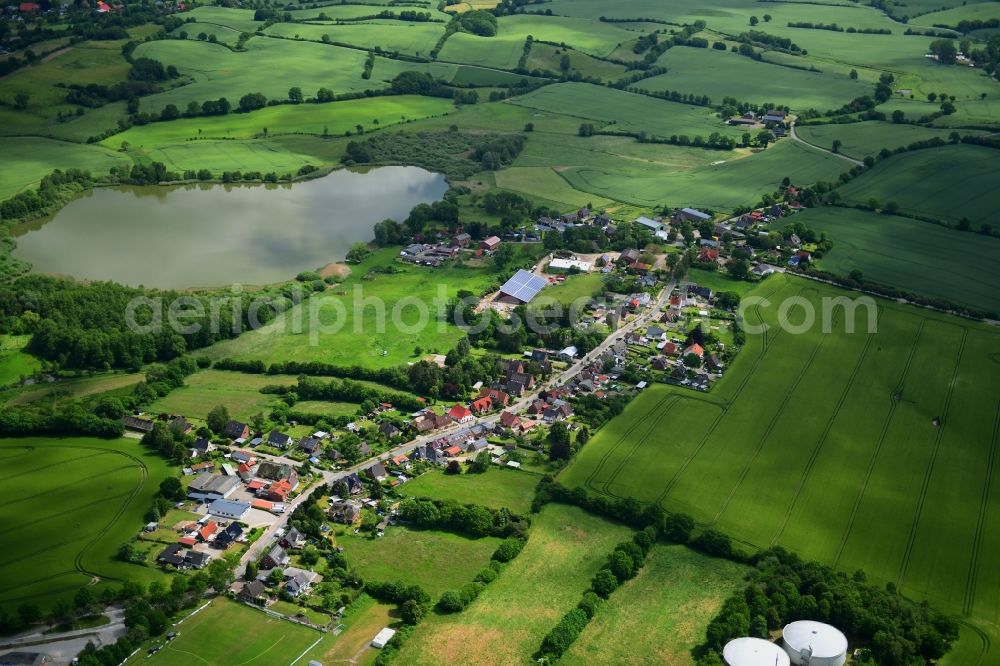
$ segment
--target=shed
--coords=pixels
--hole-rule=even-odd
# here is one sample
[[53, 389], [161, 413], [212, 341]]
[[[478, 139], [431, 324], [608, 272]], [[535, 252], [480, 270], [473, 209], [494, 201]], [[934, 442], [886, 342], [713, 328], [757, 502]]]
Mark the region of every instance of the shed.
[[396, 632], [390, 628], [386, 627], [381, 629], [371, 642], [372, 646], [379, 649], [384, 648], [388, 642], [392, 639]]

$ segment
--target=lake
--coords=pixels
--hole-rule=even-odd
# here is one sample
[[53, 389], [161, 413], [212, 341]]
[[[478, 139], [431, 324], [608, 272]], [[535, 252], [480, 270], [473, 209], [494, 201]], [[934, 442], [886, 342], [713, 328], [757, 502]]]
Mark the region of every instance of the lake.
[[439, 200], [448, 188], [443, 176], [415, 167], [382, 167], [363, 171], [337, 170], [322, 178], [291, 184], [265, 185], [240, 185], [128, 186], [96, 189], [70, 202], [53, 217], [12, 230], [18, 241], [14, 256], [31, 263], [35, 272], [164, 288], [225, 286], [236, 283], [254, 285], [289, 280], [301, 271], [317, 269], [331, 262], [342, 261], [353, 242], [372, 240], [374, 224], [388, 218], [404, 221], [413, 206]]

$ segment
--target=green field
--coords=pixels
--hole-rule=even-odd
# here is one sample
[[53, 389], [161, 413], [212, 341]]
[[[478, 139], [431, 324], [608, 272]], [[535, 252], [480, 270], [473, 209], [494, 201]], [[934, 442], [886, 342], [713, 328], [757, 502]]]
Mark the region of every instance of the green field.
[[0, 153], [5, 157], [0, 166], [0, 200], [5, 199], [28, 187], [35, 185], [56, 168], [67, 169], [73, 168], [87, 170], [96, 176], [104, 176], [112, 166], [132, 164], [127, 157], [98, 146], [87, 146], [75, 143], [40, 137], [0, 137]]
[[717, 103], [727, 96], [743, 101], [790, 107], [794, 110], [813, 108], [823, 110], [839, 107], [857, 97], [868, 94], [870, 85], [859, 80], [851, 80], [846, 74], [805, 71], [757, 61], [727, 51], [681, 47], [668, 50], [656, 63], [669, 69], [668, 73], [638, 81], [636, 87], [656, 92], [667, 90], [708, 96]]
[[901, 211], [924, 215], [954, 224], [967, 217], [975, 230], [983, 223], [1000, 228], [1000, 209], [995, 205], [1000, 191], [1000, 164], [996, 150], [972, 145], [950, 145], [939, 148], [903, 153], [879, 162], [872, 169], [838, 189], [844, 200], [853, 203], [865, 203], [874, 198], [883, 206], [890, 201], [898, 202]]
[[644, 568], [610, 597], [559, 663], [570, 665], [609, 664], [634, 665], [656, 663], [684, 666], [695, 663], [690, 651], [704, 640], [704, 628], [716, 613], [724, 600], [742, 585], [746, 568], [733, 562], [707, 557], [681, 546], [658, 546], [651, 551]]
[[369, 645], [372, 640], [383, 627], [396, 627], [400, 624], [398, 608], [394, 606], [378, 602], [367, 595], [362, 595], [349, 606], [342, 619], [343, 629], [339, 634], [325, 633], [320, 642], [308, 651], [301, 663], [313, 660], [326, 664], [350, 663], [364, 665], [371, 664], [379, 651]]
[[331, 103], [272, 106], [246, 114], [183, 119], [135, 127], [102, 141], [105, 146], [117, 148], [124, 142], [136, 147], [151, 147], [205, 139], [246, 139], [260, 137], [267, 129], [267, 135], [296, 134], [322, 135], [325, 128], [331, 136], [341, 135], [346, 131], [354, 132], [357, 124], [373, 129], [430, 116], [443, 115], [455, 108], [448, 100], [406, 95], [401, 96], [370, 98]]
[[92, 376], [67, 379], [54, 382], [28, 386], [17, 392], [7, 400], [7, 404], [14, 405], [19, 405], [48, 400], [56, 402], [68, 399], [78, 399], [109, 392], [122, 392], [131, 393], [131, 389], [145, 378], [141, 373], [118, 373], [96, 374]]
[[699, 135], [706, 137], [713, 132], [738, 138], [742, 132], [723, 123], [707, 108], [690, 106], [584, 83], [562, 83], [545, 87], [514, 99], [510, 103], [538, 110], [575, 116], [597, 122], [598, 128], [608, 131], [645, 131], [652, 135], [666, 137], [676, 134]]
[[435, 601], [443, 592], [471, 582], [478, 572], [487, 565], [500, 540], [494, 537], [469, 538], [449, 532], [411, 529], [403, 526], [390, 526], [383, 537], [374, 538], [353, 534], [353, 529], [335, 539], [337, 545], [343, 548], [351, 568], [356, 570], [363, 579], [374, 581], [402, 581], [407, 584], [419, 584]]
[[149, 663], [155, 665], [178, 666], [196, 663], [211, 666], [228, 666], [236, 664], [290, 664], [324, 635], [319, 632], [288, 621], [272, 617], [260, 610], [221, 597], [211, 601], [211, 606], [194, 614], [173, 629], [179, 636], [164, 644], [161, 650], [149, 658], [142, 651], [132, 659], [130, 663]]
[[[414, 298], [430, 305], [441, 295], [453, 298], [461, 287], [477, 293], [484, 292], [497, 281], [498, 275], [487, 270], [445, 265], [437, 269], [399, 264], [400, 273], [389, 275], [372, 274], [372, 279], [363, 278], [373, 267], [393, 265], [399, 249], [389, 248], [375, 253], [359, 265], [353, 266], [351, 275], [336, 288], [325, 293], [344, 304], [345, 317], [341, 318], [333, 306], [328, 305], [319, 310], [315, 326], [310, 325], [309, 303], [292, 307], [285, 316], [260, 329], [246, 333], [236, 339], [219, 343], [200, 352], [212, 358], [258, 358], [266, 361], [315, 360], [341, 365], [393, 366], [413, 360], [413, 349], [419, 345], [426, 354], [435, 349], [444, 354], [458, 341], [460, 330], [448, 324], [439, 331], [437, 325], [416, 327], [421, 317], [412, 305], [399, 310], [400, 327], [393, 326], [391, 313], [396, 304]], [[360, 289], [362, 298], [382, 299], [387, 317], [381, 330], [376, 323], [378, 308], [365, 304], [357, 319], [354, 304], [355, 287]], [[303, 321], [302, 332], [296, 332], [291, 322], [299, 318]], [[344, 334], [357, 330], [364, 331], [366, 335]], [[315, 331], [315, 344], [309, 341]]]
[[445, 475], [441, 470], [432, 470], [408, 481], [397, 489], [400, 493], [410, 497], [424, 497], [446, 500], [454, 500], [462, 504], [473, 503], [488, 506], [495, 509], [508, 508], [514, 513], [524, 515], [529, 512], [535, 488], [541, 478], [536, 474], [514, 470], [492, 469], [482, 474]]
[[366, 49], [378, 47], [387, 52], [397, 52], [426, 57], [445, 31], [444, 25], [440, 23], [409, 23], [392, 20], [383, 21], [357, 22], [338, 24], [329, 23], [317, 24], [278, 23], [266, 29], [267, 34], [318, 41], [326, 34], [332, 42], [355, 45]]
[[174, 390], [150, 405], [150, 411], [158, 413], [180, 414], [191, 419], [204, 419], [210, 410], [220, 404], [226, 406], [232, 418], [245, 421], [258, 412], [267, 413], [277, 400], [277, 395], [260, 393], [261, 387], [278, 384], [285, 385], [296, 383], [296, 377], [288, 375], [253, 375], [229, 371], [206, 369], [185, 378], [183, 386]]
[[[798, 136], [809, 143], [830, 150], [833, 140], [841, 140], [840, 153], [856, 159], [862, 159], [869, 155], [877, 155], [882, 148], [891, 150], [909, 145], [914, 142], [937, 138], [947, 141], [954, 130], [878, 121], [869, 121], [856, 123], [809, 126], [797, 126], [796, 131]], [[981, 132], [960, 129], [960, 134], [981, 134]]]
[[573, 608], [614, 545], [628, 537], [630, 531], [625, 527], [614, 525], [574, 507], [562, 505], [548, 505], [535, 516], [526, 547], [466, 610], [456, 615], [429, 615], [415, 631], [400, 652], [400, 663], [416, 665], [450, 663], [474, 664], [525, 663], [539, 646], [543, 637], [565, 612]]
[[921, 221], [858, 210], [829, 207], [805, 211], [794, 219], [818, 231], [825, 231], [834, 242], [833, 249], [820, 260], [820, 268], [845, 276], [855, 269], [861, 270], [867, 279], [901, 288], [925, 296], [944, 299], [962, 305], [1000, 313], [1000, 239], [961, 232]]
[[[366, 56], [362, 51], [309, 42], [301, 42], [279, 39], [255, 38], [246, 43], [246, 52], [233, 52], [224, 46], [196, 40], [163, 40], [143, 43], [135, 51], [135, 57], [148, 57], [172, 64], [183, 74], [195, 79], [191, 84], [142, 98], [140, 109], [158, 111], [171, 102], [183, 111], [189, 102], [225, 97], [234, 105], [245, 93], [262, 92], [267, 98], [286, 99], [290, 87], [299, 85], [308, 96], [323, 86], [340, 93], [363, 90], [368, 87], [379, 87], [361, 78]], [[280, 72], [281, 76], [268, 76], [268, 72]]]
[[810, 183], [819, 180], [832, 181], [851, 165], [837, 156], [819, 151], [784, 138], [768, 149], [748, 156], [737, 151], [714, 151], [708, 154], [720, 162], [682, 171], [668, 169], [658, 170], [614, 162], [602, 167], [574, 167], [560, 172], [570, 185], [579, 190], [646, 207], [665, 204], [673, 207], [690, 206], [713, 210], [730, 210], [749, 201], [754, 202], [765, 193], [774, 191], [786, 175], [796, 183]]
[[115, 557], [119, 546], [139, 531], [160, 481], [171, 474], [164, 460], [146, 453], [134, 439], [106, 440], [87, 438], [0, 438], [0, 459], [4, 464], [6, 481], [0, 491], [0, 522], [3, 526], [4, 553], [0, 560], [0, 580], [6, 581], [0, 590], [0, 604], [8, 611], [27, 601], [47, 610], [56, 600], [71, 599], [78, 589], [99, 579], [102, 586], [130, 579], [146, 583], [164, 578], [158, 570], [119, 562]]
[[[774, 275], [751, 294], [770, 300], [747, 312], [747, 324], [776, 323], [776, 312], [785, 298], [801, 296], [816, 306], [817, 320], [807, 332], [796, 334], [776, 326], [764, 334], [753, 334], [725, 377], [706, 395], [660, 385], [644, 392], [621, 415], [601, 430], [560, 477], [563, 483], [614, 496], [628, 496], [692, 514], [700, 523], [713, 525], [753, 548], [781, 545], [849, 572], [862, 567], [874, 581], [893, 582], [910, 598], [927, 599], [944, 611], [962, 615], [993, 636], [1000, 635], [1000, 569], [995, 554], [1000, 546], [1000, 486], [993, 477], [1000, 395], [996, 379], [1000, 333], [991, 327], [886, 301], [878, 301], [877, 333], [868, 333], [868, 312], [863, 306], [855, 312], [856, 333], [846, 333], [844, 310], [836, 307], [829, 334], [822, 333], [820, 298], [845, 295], [841, 290], [786, 275]], [[792, 324], [802, 323], [801, 305], [788, 316]]]
[[41, 361], [35, 357], [23, 351], [24, 347], [28, 344], [31, 336], [23, 335], [0, 335], [0, 387], [20, 381], [22, 377], [29, 376], [41, 368]]

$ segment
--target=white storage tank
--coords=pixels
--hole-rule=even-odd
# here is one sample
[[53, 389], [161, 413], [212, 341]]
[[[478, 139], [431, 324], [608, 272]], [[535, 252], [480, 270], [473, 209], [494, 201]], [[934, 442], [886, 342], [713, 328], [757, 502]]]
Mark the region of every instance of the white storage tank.
[[783, 628], [783, 644], [790, 658], [792, 664], [811, 666], [840, 666], [844, 664], [847, 656], [848, 642], [844, 634], [831, 625], [814, 621], [804, 620], [790, 623]]
[[723, 658], [728, 666], [790, 666], [789, 655], [776, 644], [759, 638], [743, 637], [732, 640], [725, 645], [723, 651]]

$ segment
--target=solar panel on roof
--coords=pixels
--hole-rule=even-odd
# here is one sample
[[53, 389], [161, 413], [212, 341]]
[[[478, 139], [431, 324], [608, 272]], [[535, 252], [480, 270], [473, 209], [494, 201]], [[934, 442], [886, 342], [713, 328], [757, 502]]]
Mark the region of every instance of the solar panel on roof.
[[534, 298], [542, 288], [546, 286], [547, 282], [544, 278], [534, 275], [526, 270], [520, 269], [501, 287], [501, 292], [523, 302], [528, 302]]

